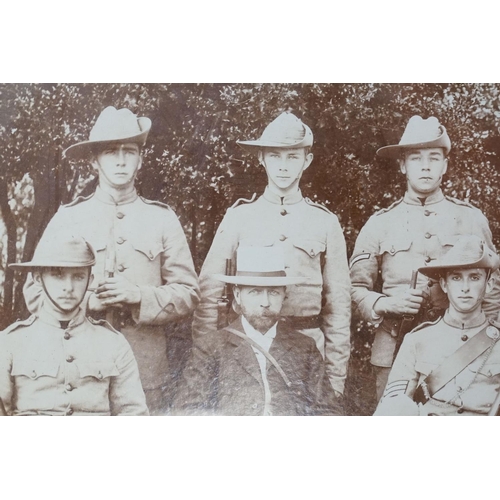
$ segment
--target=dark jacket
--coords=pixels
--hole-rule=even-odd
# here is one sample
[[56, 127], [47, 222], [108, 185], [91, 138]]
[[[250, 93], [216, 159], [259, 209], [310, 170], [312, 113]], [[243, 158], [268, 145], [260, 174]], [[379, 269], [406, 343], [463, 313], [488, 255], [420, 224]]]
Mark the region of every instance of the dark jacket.
[[[183, 378], [174, 403], [175, 413], [187, 415], [242, 415], [257, 416], [263, 414], [265, 393], [260, 368], [255, 354], [250, 344], [226, 329], [206, 334], [198, 345], [194, 346], [192, 354], [183, 374]], [[271, 362], [267, 360], [267, 376], [272, 397], [272, 415], [337, 415], [342, 414], [334, 399], [333, 391], [325, 375], [323, 358], [312, 339], [291, 329], [285, 322], [279, 322], [277, 328], [277, 333], [269, 352], [277, 361], [291, 382], [288, 388], [283, 379]], [[229, 326], [244, 333], [241, 318]]]

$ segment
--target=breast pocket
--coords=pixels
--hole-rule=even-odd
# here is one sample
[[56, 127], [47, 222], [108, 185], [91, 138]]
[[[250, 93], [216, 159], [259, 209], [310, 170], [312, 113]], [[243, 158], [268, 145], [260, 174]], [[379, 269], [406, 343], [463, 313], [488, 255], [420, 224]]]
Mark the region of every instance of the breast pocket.
[[24, 360], [14, 360], [11, 375], [15, 377], [24, 377], [33, 380], [37, 380], [43, 377], [56, 378], [59, 370], [59, 363], [54, 360], [44, 360], [26, 359]]
[[161, 242], [149, 239], [132, 238], [131, 243], [136, 252], [145, 257], [150, 261], [154, 261], [159, 255], [163, 251], [163, 247]]
[[300, 239], [294, 241], [294, 247], [303, 252], [311, 259], [319, 258], [319, 256], [325, 252], [326, 248], [326, 244], [322, 241], [310, 239]]
[[399, 238], [395, 239], [391, 239], [385, 240], [380, 243], [380, 256], [394, 256], [401, 252], [407, 252], [411, 248], [412, 244], [412, 240], [409, 238]]
[[111, 362], [80, 362], [77, 364], [81, 378], [89, 377], [94, 380], [99, 381], [104, 381], [110, 377], [119, 375], [119, 371], [115, 363]]
[[488, 363], [490, 364], [486, 364], [476, 372], [480, 375], [487, 378], [491, 378], [496, 376], [500, 374], [500, 363]]

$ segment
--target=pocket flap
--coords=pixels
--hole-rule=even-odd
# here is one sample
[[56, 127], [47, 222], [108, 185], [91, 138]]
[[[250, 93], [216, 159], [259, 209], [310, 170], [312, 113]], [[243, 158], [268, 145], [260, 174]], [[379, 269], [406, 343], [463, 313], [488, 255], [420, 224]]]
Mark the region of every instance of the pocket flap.
[[83, 362], [79, 362], [78, 367], [81, 377], [93, 377], [99, 380], [103, 380], [104, 379], [111, 376], [115, 376], [119, 375], [119, 371], [116, 366], [114, 362], [91, 362], [87, 363]]
[[158, 242], [145, 241], [137, 240], [138, 241], [131, 240], [132, 246], [133, 244], [134, 249], [140, 252], [146, 256], [151, 261], [155, 260], [158, 255], [163, 251], [162, 245]]
[[317, 256], [319, 254], [325, 252], [326, 244], [318, 240], [294, 240], [294, 246], [302, 250], [306, 253], [312, 258]]
[[46, 360], [24, 359], [14, 359], [11, 374], [13, 376], [25, 376], [34, 380], [43, 376], [56, 377], [59, 369], [59, 363], [55, 360]]
[[486, 364], [477, 372], [485, 376], [490, 377], [500, 374], [500, 363], [489, 363], [491, 364]]
[[264, 238], [261, 237], [257, 238], [248, 238], [240, 240], [239, 245], [239, 246], [244, 247], [266, 247], [273, 246], [275, 242], [275, 240], [271, 238]]
[[380, 254], [389, 253], [387, 254], [394, 255], [401, 251], [405, 251], [409, 250], [412, 244], [411, 238], [400, 238], [396, 239], [391, 239], [380, 242]]
[[459, 238], [460, 238], [460, 235], [446, 234], [438, 234], [437, 236], [442, 246], [454, 246]]

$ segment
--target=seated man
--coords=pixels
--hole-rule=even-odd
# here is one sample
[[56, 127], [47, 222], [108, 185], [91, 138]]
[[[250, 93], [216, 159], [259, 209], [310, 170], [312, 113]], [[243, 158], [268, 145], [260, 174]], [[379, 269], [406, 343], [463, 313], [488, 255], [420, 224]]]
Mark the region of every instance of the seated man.
[[295, 415], [340, 414], [333, 391], [325, 374], [323, 359], [313, 339], [303, 335], [293, 329], [293, 325], [279, 319], [286, 293], [286, 285], [305, 282], [305, 278], [286, 277], [283, 250], [278, 248], [239, 247], [237, 251], [237, 276], [215, 275], [218, 280], [234, 285], [234, 308], [240, 316], [229, 326], [216, 332], [207, 333], [193, 349], [192, 356], [185, 369], [182, 382], [174, 405], [178, 414], [254, 415]]
[[89, 244], [81, 238], [42, 238], [31, 262], [10, 265], [17, 269], [32, 270], [35, 282], [43, 288], [43, 302], [39, 312], [25, 321], [16, 322], [0, 334], [0, 399], [3, 404], [0, 408], [6, 415], [149, 415], [136, 361], [129, 345], [125, 338], [104, 321], [96, 322], [85, 317], [84, 311], [80, 306], [93, 277], [91, 273], [95, 260], [95, 253]]
[[442, 318], [433, 323], [424, 323], [406, 336], [392, 368], [384, 395], [374, 415], [485, 415], [497, 413], [497, 397], [500, 386], [500, 332], [486, 317], [481, 305], [484, 296], [491, 288], [491, 273], [499, 267], [499, 257], [478, 236], [469, 235], [460, 237], [454, 247], [434, 265], [420, 268], [419, 272], [437, 282], [448, 296], [449, 306]]

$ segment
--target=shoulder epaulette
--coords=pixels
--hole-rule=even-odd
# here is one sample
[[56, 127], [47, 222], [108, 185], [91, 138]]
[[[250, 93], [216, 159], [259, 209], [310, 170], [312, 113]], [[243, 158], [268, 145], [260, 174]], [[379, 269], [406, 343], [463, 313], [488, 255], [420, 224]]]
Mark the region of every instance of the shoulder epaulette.
[[453, 203], [461, 206], [465, 206], [471, 208], [476, 208], [475, 206], [470, 203], [463, 200], [460, 200], [447, 195], [445, 195], [445, 198], [449, 201]]
[[171, 208], [168, 204], [155, 200], [149, 200], [141, 196], [138, 197], [146, 204], [158, 206], [166, 209], [171, 210]]
[[121, 333], [113, 327], [110, 323], [103, 319], [99, 320], [97, 320], [89, 316], [87, 318], [91, 324], [98, 326], [100, 326], [106, 328], [111, 331], [115, 333]]
[[244, 203], [248, 203], [246, 204], [252, 203], [256, 200], [257, 194], [258, 193], [254, 193], [252, 197], [250, 199], [240, 198], [229, 208], [235, 208], [241, 204]]
[[418, 325], [412, 330], [409, 333], [409, 334], [414, 333], [423, 329], [430, 326], [437, 324], [441, 319], [441, 317], [439, 317], [434, 321], [428, 321]]
[[63, 208], [68, 208], [79, 204], [83, 202], [88, 200], [93, 197], [95, 193], [93, 193], [86, 197], [82, 196], [78, 196], [76, 199], [71, 202], [67, 204], [62, 205]]
[[30, 317], [25, 320], [20, 320], [15, 322], [9, 326], [3, 332], [7, 334], [11, 333], [17, 329], [21, 327], [24, 327], [29, 326], [33, 324], [37, 317], [35, 315], [31, 315]]
[[403, 200], [403, 198], [400, 198], [400, 199], [391, 204], [390, 206], [385, 208], [381, 209], [373, 214], [376, 216], [383, 214], [388, 212], [400, 204]]
[[305, 196], [304, 200], [308, 205], [321, 209], [326, 212], [330, 214], [334, 215], [327, 207], [317, 202], [313, 202], [310, 198], [306, 197]]

